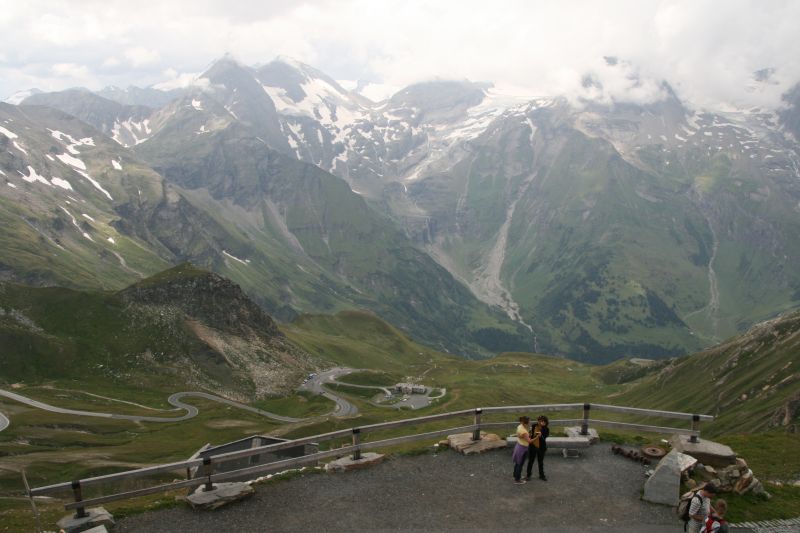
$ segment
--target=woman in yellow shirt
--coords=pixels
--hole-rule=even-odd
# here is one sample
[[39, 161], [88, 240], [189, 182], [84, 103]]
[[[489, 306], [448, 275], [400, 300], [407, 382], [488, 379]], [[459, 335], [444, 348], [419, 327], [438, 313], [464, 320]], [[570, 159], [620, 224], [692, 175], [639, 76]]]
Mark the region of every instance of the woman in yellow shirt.
[[527, 481], [521, 479], [522, 469], [526, 459], [531, 441], [530, 434], [530, 418], [526, 416], [519, 417], [520, 423], [516, 431], [517, 441], [512, 455], [512, 459], [514, 463], [514, 471], [513, 476], [516, 484], [523, 484]]

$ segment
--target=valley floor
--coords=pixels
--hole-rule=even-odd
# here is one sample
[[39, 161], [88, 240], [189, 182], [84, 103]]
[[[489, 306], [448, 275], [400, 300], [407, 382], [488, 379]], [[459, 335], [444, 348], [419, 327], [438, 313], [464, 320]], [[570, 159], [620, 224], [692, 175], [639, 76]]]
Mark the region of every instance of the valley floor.
[[308, 474], [291, 479], [257, 486], [255, 496], [247, 501], [212, 512], [196, 512], [185, 506], [133, 516], [119, 522], [114, 531], [125, 532], [264, 531], [492, 531], [587, 531], [682, 531], [682, 525], [675, 519], [673, 508], [642, 502], [640, 496], [645, 477], [644, 466], [611, 454], [609, 444], [599, 444], [587, 450], [577, 459], [566, 459], [555, 451], [548, 454], [545, 464], [548, 483], [535, 478], [525, 485], [512, 484], [511, 450], [507, 449], [478, 456], [464, 456], [448, 450], [436, 455], [398, 456], [369, 469], [342, 474]]

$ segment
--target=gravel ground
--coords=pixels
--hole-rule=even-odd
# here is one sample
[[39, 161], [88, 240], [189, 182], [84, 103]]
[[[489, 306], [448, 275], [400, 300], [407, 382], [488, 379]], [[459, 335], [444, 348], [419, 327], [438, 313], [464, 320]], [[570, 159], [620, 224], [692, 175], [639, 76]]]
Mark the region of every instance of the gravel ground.
[[259, 485], [251, 499], [211, 512], [197, 512], [186, 506], [134, 516], [119, 522], [115, 532], [190, 532], [203, 531], [248, 532], [264, 531], [277, 532], [306, 531], [329, 532], [377, 531], [559, 531], [633, 531], [676, 532], [684, 530], [672, 508], [646, 503], [640, 500], [644, 479], [644, 466], [612, 454], [609, 445], [599, 444], [583, 452], [579, 459], [564, 459], [557, 449], [549, 452], [544, 463], [548, 482], [535, 479], [524, 485], [514, 485], [512, 475], [511, 449], [490, 452], [479, 456], [463, 456], [452, 451], [444, 451], [436, 455], [395, 457], [369, 469], [339, 474], [308, 474], [284, 481]]

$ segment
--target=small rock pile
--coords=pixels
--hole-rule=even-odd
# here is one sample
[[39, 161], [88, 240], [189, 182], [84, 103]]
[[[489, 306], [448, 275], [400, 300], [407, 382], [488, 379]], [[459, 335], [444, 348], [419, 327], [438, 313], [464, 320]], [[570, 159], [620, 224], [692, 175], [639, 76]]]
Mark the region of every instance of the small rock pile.
[[[694, 472], [699, 472], [701, 478], [713, 484], [722, 492], [734, 492], [741, 495], [750, 492], [757, 495], [763, 495], [768, 498], [770, 497], [769, 493], [765, 490], [762, 483], [755, 477], [753, 472], [748, 466], [746, 461], [742, 457], [737, 457], [735, 464], [720, 468], [715, 468], [711, 466], [698, 463], [694, 468]], [[691, 486], [695, 482], [690, 479], [687, 483]]]

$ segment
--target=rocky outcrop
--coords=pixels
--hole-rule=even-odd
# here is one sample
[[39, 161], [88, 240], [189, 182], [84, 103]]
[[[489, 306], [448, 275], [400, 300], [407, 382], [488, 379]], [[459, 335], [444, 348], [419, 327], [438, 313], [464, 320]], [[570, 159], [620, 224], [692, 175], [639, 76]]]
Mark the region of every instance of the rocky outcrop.
[[256, 332], [261, 335], [282, 336], [272, 318], [246, 296], [237, 284], [214, 273], [197, 269], [190, 264], [186, 263], [128, 287], [119, 293], [126, 302], [139, 304], [176, 307], [188, 317], [195, 319], [222, 332], [247, 335]]

